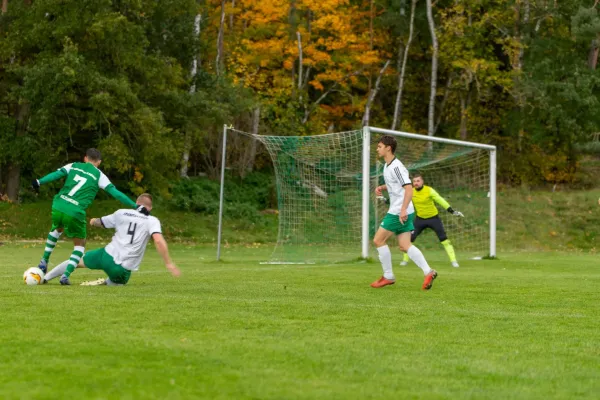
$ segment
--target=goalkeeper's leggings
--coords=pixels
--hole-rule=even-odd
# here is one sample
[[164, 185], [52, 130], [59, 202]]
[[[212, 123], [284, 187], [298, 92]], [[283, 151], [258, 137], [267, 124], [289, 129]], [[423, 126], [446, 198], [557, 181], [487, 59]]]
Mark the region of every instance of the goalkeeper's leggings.
[[429, 228], [435, 231], [437, 235], [440, 242], [447, 240], [447, 236], [442, 222], [439, 216], [437, 215], [430, 218], [424, 219], [417, 216], [414, 221], [414, 229], [411, 233], [411, 242], [414, 242], [419, 235], [426, 229]]

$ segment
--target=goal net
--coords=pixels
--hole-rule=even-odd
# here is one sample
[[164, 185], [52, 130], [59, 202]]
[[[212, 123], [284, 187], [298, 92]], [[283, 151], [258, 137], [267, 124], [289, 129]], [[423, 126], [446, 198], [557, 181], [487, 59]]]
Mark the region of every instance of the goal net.
[[[360, 130], [310, 136], [262, 136], [231, 130], [231, 134], [249, 136], [264, 144], [272, 160], [276, 177], [279, 223], [277, 243], [270, 261], [277, 263], [338, 262], [376, 254], [370, 243], [373, 236], [388, 208], [385, 202], [375, 198], [374, 188], [383, 183], [383, 160], [376, 157], [376, 148], [379, 137], [385, 134], [393, 134], [399, 143], [395, 155], [408, 169], [411, 174], [420, 173], [426, 184], [436, 189], [455, 209], [464, 213], [464, 218], [454, 217], [438, 206], [446, 231], [456, 250], [459, 259], [495, 255], [494, 221], [491, 227], [490, 217], [495, 218], [494, 206], [491, 173], [495, 176], [495, 159], [490, 158], [494, 148], [489, 146], [368, 127]], [[441, 248], [435, 233], [425, 231], [415, 242], [421, 248]]]

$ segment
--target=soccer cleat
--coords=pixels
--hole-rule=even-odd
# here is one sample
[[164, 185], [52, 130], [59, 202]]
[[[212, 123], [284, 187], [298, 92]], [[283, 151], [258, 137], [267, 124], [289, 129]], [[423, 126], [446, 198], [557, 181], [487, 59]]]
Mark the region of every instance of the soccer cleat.
[[99, 279], [92, 281], [86, 281], [82, 283], [81, 282], [81, 286], [95, 286], [106, 285], [106, 279], [102, 278], [99, 278]]
[[452, 261], [452, 267], [458, 268], [459, 267], [459, 263], [456, 261]]
[[63, 275], [60, 280], [60, 284], [63, 285], [71, 285], [69, 278], [67, 276]]
[[437, 277], [437, 273], [436, 271], [432, 269], [430, 273], [426, 275], [423, 283], [422, 288], [424, 290], [428, 290], [432, 287], [433, 283], [433, 282]]
[[408, 264], [408, 262], [404, 261], [403, 261], [398, 265], [403, 266], [407, 266]]
[[395, 283], [395, 279], [386, 279], [386, 278], [382, 276], [381, 278], [371, 284], [370, 286], [374, 288], [381, 288], [388, 285], [392, 285]]
[[47, 261], [44, 259], [42, 259], [39, 264], [38, 267], [45, 275], [47, 271]]

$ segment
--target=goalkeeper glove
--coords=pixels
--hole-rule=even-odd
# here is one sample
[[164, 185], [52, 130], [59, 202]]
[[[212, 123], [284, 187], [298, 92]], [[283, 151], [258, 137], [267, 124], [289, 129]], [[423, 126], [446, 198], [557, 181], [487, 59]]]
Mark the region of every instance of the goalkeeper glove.
[[450, 206], [447, 210], [447, 211], [455, 216], [464, 217], [464, 214], [462, 212], [453, 210]]
[[35, 180], [32, 180], [31, 186], [34, 191], [39, 192], [40, 184], [38, 180], [37, 179], [33, 179]]
[[386, 204], [389, 204], [389, 199], [385, 198], [387, 197], [381, 196], [377, 196], [376, 198]]

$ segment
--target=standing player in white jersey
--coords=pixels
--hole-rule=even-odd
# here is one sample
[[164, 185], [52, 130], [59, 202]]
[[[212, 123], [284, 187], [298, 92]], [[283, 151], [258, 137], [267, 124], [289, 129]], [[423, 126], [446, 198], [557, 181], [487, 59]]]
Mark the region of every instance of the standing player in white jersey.
[[[87, 252], [79, 262], [78, 267], [93, 269], [101, 269], [108, 275], [108, 279], [96, 281], [93, 284], [122, 285], [127, 284], [132, 271], [138, 270], [150, 237], [154, 240], [157, 250], [162, 257], [168, 270], [175, 276], [179, 276], [180, 272], [170, 259], [167, 244], [162, 235], [160, 221], [149, 214], [152, 209], [152, 197], [148, 194], [141, 194], [137, 200], [138, 208], [135, 210], [121, 209], [110, 215], [99, 218], [93, 218], [89, 223], [95, 227], [114, 228], [115, 232], [111, 242], [104, 248]], [[56, 267], [46, 275], [44, 283], [65, 273], [69, 261], [67, 260]]]
[[410, 258], [421, 268], [425, 276], [422, 289], [429, 291], [438, 272], [430, 268], [421, 251], [411, 243], [411, 232], [414, 228], [413, 223], [415, 210], [412, 201], [413, 188], [407, 169], [394, 155], [398, 143], [394, 137], [386, 135], [380, 138], [377, 147], [378, 156], [383, 157], [385, 161], [384, 174], [385, 185], [379, 186], [375, 189], [375, 195], [381, 196], [383, 190], [387, 190], [390, 198], [390, 207], [373, 239], [379, 255], [383, 270], [383, 276], [378, 280], [372, 283], [370, 287], [379, 288], [396, 283], [392, 267], [391, 253], [386, 241], [396, 234], [400, 250], [406, 252]]

